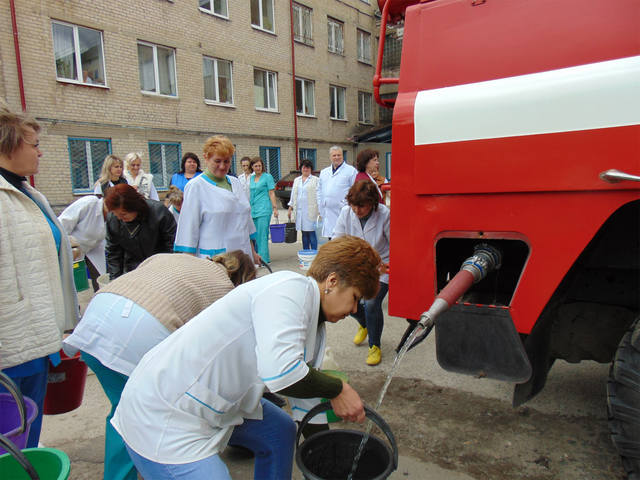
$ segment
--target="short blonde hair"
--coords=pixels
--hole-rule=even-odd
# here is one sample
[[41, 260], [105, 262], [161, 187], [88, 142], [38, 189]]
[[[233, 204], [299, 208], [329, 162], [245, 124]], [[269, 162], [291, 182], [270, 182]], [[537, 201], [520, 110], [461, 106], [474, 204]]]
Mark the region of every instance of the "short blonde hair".
[[126, 170], [129, 170], [130, 165], [134, 160], [139, 159], [142, 163], [142, 157], [140, 153], [134, 152], [129, 152], [124, 158], [124, 165], [126, 168]]
[[217, 154], [226, 158], [232, 157], [235, 151], [235, 147], [227, 137], [221, 135], [217, 135], [208, 138], [205, 142], [203, 149], [204, 154], [207, 158]]
[[343, 236], [332, 240], [321, 246], [307, 274], [318, 282], [322, 282], [332, 273], [337, 274], [340, 285], [344, 287], [355, 287], [365, 299], [373, 298], [378, 293], [381, 261], [379, 254], [363, 239], [352, 236]]
[[10, 155], [20, 147], [24, 139], [27, 128], [32, 128], [37, 134], [41, 130], [40, 126], [35, 119], [24, 113], [15, 113], [0, 103], [0, 153], [7, 156]]

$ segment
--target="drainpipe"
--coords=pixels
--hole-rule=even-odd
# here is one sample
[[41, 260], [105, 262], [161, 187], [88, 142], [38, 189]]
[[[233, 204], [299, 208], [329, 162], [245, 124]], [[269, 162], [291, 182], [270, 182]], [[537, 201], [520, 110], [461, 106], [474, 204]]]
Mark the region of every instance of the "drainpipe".
[[296, 109], [297, 102], [296, 97], [296, 86], [295, 63], [294, 33], [293, 16], [293, 0], [290, 0], [290, 27], [291, 49], [291, 60], [293, 83], [293, 106], [294, 128], [295, 152], [295, 160], [296, 170], [299, 170], [299, 159], [298, 136], [297, 114]]
[[[15, 0], [10, 0], [10, 6], [12, 25], [12, 30], [14, 41], [14, 45], [16, 61], [20, 95], [22, 111], [26, 113], [26, 102], [21, 62], [21, 57], [19, 44], [19, 40], [16, 17]], [[35, 187], [34, 175], [30, 175], [29, 180], [31, 186]]]

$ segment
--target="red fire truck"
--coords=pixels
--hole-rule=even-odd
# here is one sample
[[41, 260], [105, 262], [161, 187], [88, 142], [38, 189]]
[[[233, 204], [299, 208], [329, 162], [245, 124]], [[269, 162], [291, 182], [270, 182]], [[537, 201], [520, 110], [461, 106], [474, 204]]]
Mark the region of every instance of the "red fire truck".
[[[487, 273], [482, 265], [475, 268], [487, 276], [454, 299], [435, 321], [437, 359], [444, 369], [516, 382], [513, 403], [518, 406], [541, 391], [554, 360], [612, 362], [608, 387], [608, 410], [611, 434], [631, 479], [640, 477], [640, 234], [640, 0], [379, 0], [382, 17], [374, 92], [378, 102], [389, 107], [392, 102], [379, 96], [382, 85], [398, 83], [392, 130], [392, 182], [390, 315], [418, 320], [436, 296], [444, 290], [467, 257], [487, 247], [495, 256], [495, 271]], [[392, 22], [403, 26], [403, 43], [399, 78], [384, 78], [381, 73], [386, 27]]]

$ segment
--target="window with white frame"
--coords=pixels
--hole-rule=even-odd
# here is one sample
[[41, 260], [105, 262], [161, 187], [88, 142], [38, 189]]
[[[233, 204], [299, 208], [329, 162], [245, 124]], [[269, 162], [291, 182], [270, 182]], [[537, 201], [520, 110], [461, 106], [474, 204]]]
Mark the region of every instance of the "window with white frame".
[[101, 31], [57, 21], [53, 21], [52, 26], [54, 49], [54, 55], [56, 67], [56, 76], [58, 80], [69, 81], [92, 85], [106, 85], [103, 45], [103, 35]]
[[228, 18], [228, 9], [227, 0], [199, 0], [199, 8], [204, 11], [221, 17]]
[[312, 30], [312, 9], [301, 4], [293, 3], [293, 16], [294, 40], [309, 45], [313, 45]]
[[255, 107], [262, 110], [277, 111], [277, 76], [276, 72], [269, 71], [255, 68], [254, 71], [254, 87]]
[[358, 94], [358, 119], [359, 123], [368, 124], [373, 123], [372, 114], [372, 93], [359, 91]]
[[314, 90], [314, 82], [306, 79], [296, 78], [295, 84], [296, 90], [296, 113], [300, 115], [313, 116], [315, 115]]
[[251, 0], [251, 23], [254, 27], [271, 32], [274, 32], [274, 11], [273, 0]]
[[330, 85], [330, 119], [345, 120], [346, 118], [346, 111], [345, 106], [346, 100], [346, 88], [337, 86]]
[[270, 173], [276, 182], [280, 179], [280, 147], [260, 146], [259, 149], [259, 153], [265, 167], [267, 173]]
[[111, 139], [78, 138], [68, 137], [68, 150], [69, 154], [71, 171], [72, 189], [74, 194], [93, 192], [95, 183], [99, 178], [101, 170], [105, 157], [111, 153]]
[[299, 159], [301, 163], [304, 160], [309, 160], [312, 164], [312, 170], [316, 170], [316, 149], [306, 148], [300, 148], [299, 151]]
[[342, 54], [344, 50], [343, 41], [343, 36], [344, 24], [337, 20], [328, 17], [328, 50], [333, 53]]
[[232, 69], [232, 63], [229, 61], [204, 56], [203, 59], [203, 71], [204, 89], [205, 101], [229, 105], [233, 104]]
[[157, 190], [168, 190], [172, 175], [180, 170], [181, 156], [181, 144], [172, 142], [149, 142], [150, 171], [153, 175], [153, 181]]
[[358, 61], [365, 62], [363, 63], [371, 64], [371, 34], [362, 30], [358, 29], [357, 32], [357, 53]]
[[139, 41], [138, 44], [138, 55], [140, 86], [142, 92], [161, 95], [174, 96], [178, 95], [177, 94], [175, 56], [175, 49]]

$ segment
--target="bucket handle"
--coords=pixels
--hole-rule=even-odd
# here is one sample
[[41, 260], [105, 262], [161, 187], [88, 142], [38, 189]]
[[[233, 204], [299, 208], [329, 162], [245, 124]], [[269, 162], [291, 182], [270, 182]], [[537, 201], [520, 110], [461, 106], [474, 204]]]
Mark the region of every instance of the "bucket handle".
[[[393, 454], [394, 470], [398, 468], [398, 450], [395, 438], [388, 424], [376, 412], [365, 405], [364, 408], [367, 419], [368, 418], [375, 423], [386, 436], [391, 445]], [[304, 428], [312, 418], [319, 414], [332, 409], [330, 402], [324, 402], [317, 405], [308, 412], [301, 421], [297, 431], [296, 440], [296, 450], [298, 447], [300, 437]]]
[[0, 445], [8, 452], [12, 455], [14, 459], [18, 462], [27, 473], [32, 480], [40, 480], [40, 478], [34, 467], [20, 449], [10, 440], [6, 437], [0, 433]]
[[18, 407], [20, 416], [21, 423], [17, 435], [21, 434], [27, 429], [26, 407], [23, 396], [16, 385], [11, 378], [1, 371], [0, 372], [0, 385], [4, 386], [7, 389], [14, 399], [15, 402]]

